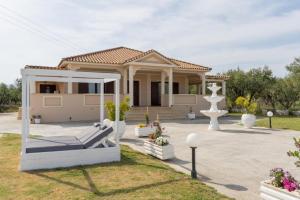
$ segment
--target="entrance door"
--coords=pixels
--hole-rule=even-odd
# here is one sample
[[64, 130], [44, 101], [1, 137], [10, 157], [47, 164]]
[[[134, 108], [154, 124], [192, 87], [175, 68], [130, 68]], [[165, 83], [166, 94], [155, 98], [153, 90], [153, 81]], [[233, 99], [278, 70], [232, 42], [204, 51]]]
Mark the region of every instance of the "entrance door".
[[134, 81], [134, 85], [133, 98], [133, 102], [134, 106], [139, 106], [139, 81]]
[[159, 106], [161, 105], [160, 84], [159, 82], [151, 82], [151, 105], [154, 106]]

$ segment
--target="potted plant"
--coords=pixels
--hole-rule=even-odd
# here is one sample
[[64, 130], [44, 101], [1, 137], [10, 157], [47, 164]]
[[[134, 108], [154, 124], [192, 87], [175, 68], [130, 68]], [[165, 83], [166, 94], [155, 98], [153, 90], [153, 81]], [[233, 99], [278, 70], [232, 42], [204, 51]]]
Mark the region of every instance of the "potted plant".
[[33, 115], [32, 118], [34, 123], [36, 124], [40, 124], [41, 122], [41, 117], [42, 119], [41, 115]]
[[170, 159], [174, 157], [174, 151], [173, 147], [166, 138], [162, 136], [162, 134], [164, 130], [161, 126], [159, 122], [158, 125], [156, 127], [156, 131], [153, 133], [149, 135], [149, 139], [144, 142], [144, 148], [146, 153], [153, 156], [158, 158], [162, 160], [165, 160]]
[[149, 136], [150, 134], [155, 132], [155, 127], [150, 122], [148, 113], [149, 112], [145, 113], [145, 121], [146, 123], [145, 124], [141, 123], [143, 124], [138, 124], [135, 128], [135, 135], [138, 137], [142, 137]]
[[196, 118], [196, 115], [193, 111], [191, 106], [188, 114], [188, 119], [191, 119], [192, 120]]
[[[262, 199], [266, 199], [266, 200], [270, 199], [279, 200], [285, 199], [286, 200], [291, 200], [300, 199], [300, 195], [299, 188], [300, 188], [299, 181], [298, 183], [295, 179], [289, 172], [285, 171], [281, 168], [275, 168], [270, 171], [270, 179], [266, 181], [261, 182], [260, 193]], [[295, 144], [295, 146], [299, 149], [295, 151], [290, 151], [287, 153], [289, 157], [290, 156], [298, 158], [298, 161], [294, 162], [297, 167], [300, 167], [300, 138], [298, 139], [294, 138]]]
[[[125, 97], [123, 101], [120, 104], [119, 112], [120, 110], [119, 118], [120, 116], [118, 127], [118, 134], [119, 138], [122, 138], [123, 134], [124, 136], [126, 126], [125, 119], [125, 115], [127, 111], [128, 111], [130, 107], [129, 106], [129, 97]], [[115, 105], [112, 101], [108, 101], [110, 102], [105, 103], [105, 105], [107, 112], [108, 119], [112, 121], [112, 126], [114, 127], [116, 126], [115, 117]]]
[[241, 118], [241, 122], [244, 126], [246, 128], [252, 128], [255, 124], [256, 118], [255, 114], [257, 109], [257, 104], [254, 102], [252, 102], [251, 103], [249, 95], [247, 98], [241, 96], [237, 98], [235, 102], [236, 105], [241, 107], [244, 113]]

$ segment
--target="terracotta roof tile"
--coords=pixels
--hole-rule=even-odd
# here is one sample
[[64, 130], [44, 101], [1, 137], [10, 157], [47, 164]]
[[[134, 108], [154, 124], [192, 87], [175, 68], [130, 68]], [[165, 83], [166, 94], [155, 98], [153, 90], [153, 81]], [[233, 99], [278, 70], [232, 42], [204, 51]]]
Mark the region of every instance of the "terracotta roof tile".
[[26, 65], [25, 68], [28, 69], [39, 69], [54, 70], [67, 70], [64, 68], [53, 67], [47, 66], [42, 66], [30, 65]]
[[216, 79], [227, 80], [231, 77], [230, 76], [222, 75], [206, 75], [206, 77], [205, 75], [206, 79]]
[[118, 48], [114, 48], [95, 52], [84, 54], [68, 57], [62, 59], [58, 66], [61, 67], [62, 62], [66, 61], [73, 62], [86, 62], [91, 63], [112, 64], [122, 64], [127, 63], [140, 58], [144, 56], [153, 52], [155, 52], [177, 65], [179, 70], [183, 70], [204, 71], [209, 71], [212, 69], [210, 68], [195, 64], [166, 57], [158, 52], [154, 50], [150, 50], [145, 52], [125, 47], [116, 47]]
[[154, 50], [155, 49], [150, 49], [152, 50], [149, 50], [138, 55], [134, 57], [128, 59], [123, 63], [126, 63], [136, 60], [145, 56], [152, 53], [155, 53], [159, 55], [167, 60], [172, 63], [176, 65], [179, 65], [170, 59], [166, 57], [160, 53]]

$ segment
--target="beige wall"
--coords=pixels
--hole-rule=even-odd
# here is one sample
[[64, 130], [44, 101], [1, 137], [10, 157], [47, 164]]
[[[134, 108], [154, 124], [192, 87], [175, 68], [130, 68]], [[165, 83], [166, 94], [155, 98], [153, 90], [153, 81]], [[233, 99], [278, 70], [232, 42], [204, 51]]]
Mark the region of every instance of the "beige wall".
[[[98, 121], [100, 113], [99, 112], [99, 95], [83, 94], [32, 94], [30, 100], [30, 115], [42, 115], [42, 123], [60, 122], [73, 121]], [[171, 106], [173, 110], [179, 113], [184, 117], [189, 112], [190, 106], [198, 117], [200, 115], [199, 111], [205, 109], [209, 109], [210, 105], [203, 97], [202, 95], [173, 95], [175, 105]], [[114, 100], [113, 95], [105, 95], [105, 102]], [[223, 100], [218, 105], [220, 109], [225, 108], [225, 101]], [[165, 102], [168, 103], [168, 95], [165, 95]], [[120, 97], [123, 98], [123, 95]]]
[[[30, 115], [41, 115], [43, 123], [55, 122], [76, 121], [93, 121], [99, 120], [99, 95], [69, 94], [32, 94], [30, 100]], [[105, 102], [109, 101], [113, 101], [113, 95], [105, 95]], [[122, 94], [120, 98], [123, 98]]]

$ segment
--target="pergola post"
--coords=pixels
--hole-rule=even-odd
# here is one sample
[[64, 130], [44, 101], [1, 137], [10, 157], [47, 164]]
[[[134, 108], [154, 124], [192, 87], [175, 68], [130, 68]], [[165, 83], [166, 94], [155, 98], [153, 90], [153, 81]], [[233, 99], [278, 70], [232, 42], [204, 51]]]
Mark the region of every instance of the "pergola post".
[[99, 84], [100, 88], [100, 99], [99, 97], [100, 103], [100, 122], [101, 126], [103, 125], [104, 115], [104, 82], [102, 79], [102, 82], [101, 80]]
[[169, 81], [168, 85], [169, 89], [169, 107], [171, 107], [173, 103], [173, 70], [171, 67], [169, 70]]
[[22, 150], [22, 154], [25, 154], [26, 152], [26, 139], [28, 135], [28, 120], [27, 115], [28, 117], [27, 110], [27, 100], [28, 102], [27, 93], [28, 89], [27, 80], [27, 76], [23, 75], [22, 76]]
[[116, 79], [115, 82], [115, 129], [116, 133], [115, 140], [117, 145], [119, 145], [119, 133], [118, 129], [120, 117], [120, 110], [119, 112], [120, 104], [120, 91], [119, 87], [120, 87], [119, 83], [119, 79]]

